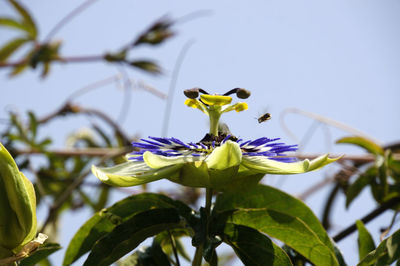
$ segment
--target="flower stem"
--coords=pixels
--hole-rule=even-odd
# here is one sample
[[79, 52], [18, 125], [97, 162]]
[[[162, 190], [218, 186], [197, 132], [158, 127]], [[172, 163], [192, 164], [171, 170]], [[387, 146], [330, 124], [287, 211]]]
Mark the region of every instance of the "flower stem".
[[192, 262], [192, 266], [201, 266], [202, 260], [203, 246], [201, 245], [196, 248], [196, 250], [195, 255]]
[[[207, 220], [211, 213], [211, 209], [213, 190], [210, 188], [206, 188], [206, 203], [205, 208]], [[192, 266], [201, 266], [202, 260], [203, 250], [203, 246], [202, 244], [198, 246], [197, 246], [194, 257], [192, 262]], [[207, 223], [208, 225], [208, 220]]]
[[213, 190], [210, 188], [206, 188], [206, 203], [205, 207], [207, 215], [208, 216], [210, 216], [210, 212], [211, 208], [212, 198]]

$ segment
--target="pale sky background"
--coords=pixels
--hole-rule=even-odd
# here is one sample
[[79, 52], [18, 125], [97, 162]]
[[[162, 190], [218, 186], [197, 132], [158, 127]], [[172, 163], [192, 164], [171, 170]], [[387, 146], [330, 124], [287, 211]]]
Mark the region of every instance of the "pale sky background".
[[[58, 32], [55, 37], [63, 42], [61, 54], [66, 56], [93, 55], [116, 50], [135, 38], [157, 19], [166, 14], [175, 20], [198, 10], [209, 10], [206, 16], [175, 24], [176, 36], [157, 48], [140, 48], [131, 55], [139, 59], [145, 58], [156, 59], [164, 69], [164, 76], [155, 77], [136, 70], [126, 69], [130, 78], [147, 83], [167, 94], [175, 62], [184, 45], [192, 41], [180, 70], [175, 89], [168, 134], [186, 141], [199, 141], [208, 130], [207, 118], [198, 111], [185, 106], [182, 90], [199, 86], [211, 93], [223, 93], [235, 87], [248, 88], [253, 94], [248, 100], [249, 110], [241, 113], [230, 113], [222, 117], [235, 135], [247, 139], [262, 137], [280, 137], [288, 144], [298, 143], [313, 123], [311, 119], [295, 114], [287, 115], [286, 123], [298, 139], [292, 139], [281, 126], [279, 118], [284, 110], [294, 107], [339, 121], [363, 132], [384, 144], [398, 141], [400, 128], [398, 117], [400, 113], [399, 99], [400, 75], [400, 2], [395, 0], [263, 1], [204, 1], [199, 2], [169, 1], [99, 0]], [[55, 64], [48, 78], [41, 80], [37, 71], [29, 71], [13, 79], [7, 77], [8, 70], [0, 69], [0, 118], [6, 118], [9, 109], [24, 114], [31, 109], [40, 117], [58, 109], [67, 97], [84, 86], [120, 73], [121, 69], [114, 65], [98, 62], [97, 63]], [[127, 94], [120, 86], [111, 84], [75, 99], [75, 103], [88, 107], [99, 108], [114, 118], [118, 119], [124, 98], [129, 97], [131, 106], [125, 111], [126, 117], [119, 123], [127, 133], [144, 137], [161, 135], [166, 102], [142, 90], [130, 88]], [[59, 20], [83, 2], [76, 0], [65, 1], [43, 0], [31, 1], [23, 0], [23, 4], [28, 7], [38, 24], [41, 40]], [[363, 150], [344, 145], [334, 145], [336, 139], [350, 134], [329, 126], [320, 126], [304, 148], [304, 152], [317, 153], [328, 152], [338, 154], [362, 154]], [[332, 236], [375, 208], [367, 189], [348, 209], [344, 210], [344, 196], [335, 206]], [[263, 178], [263, 182], [295, 195], [325, 178], [334, 167], [328, 167], [323, 171], [295, 176]], [[53, 121], [39, 134], [55, 137], [54, 147], [63, 148], [65, 137], [81, 128], [90, 126], [90, 120], [82, 116]], [[65, 247], [73, 235], [90, 215], [87, 210], [63, 216], [60, 243]], [[349, 266], [358, 262], [356, 239], [357, 234], [353, 235], [338, 243]], [[306, 199], [307, 203], [320, 218], [328, 187]], [[377, 243], [380, 228], [389, 225], [391, 217], [389, 212], [367, 225]], [[16, 15], [5, 0], [0, 0], [0, 15]], [[271, 113], [273, 119], [260, 125], [255, 118], [267, 111]], [[0, 45], [13, 36], [10, 30], [0, 29]], [[155, 191], [170, 186], [169, 182], [163, 181], [150, 185]], [[65, 248], [51, 257], [56, 266], [62, 260]], [[113, 202], [125, 195], [114, 195]], [[39, 212], [39, 219], [44, 219], [45, 213]], [[89, 180], [97, 181], [92, 175]]]

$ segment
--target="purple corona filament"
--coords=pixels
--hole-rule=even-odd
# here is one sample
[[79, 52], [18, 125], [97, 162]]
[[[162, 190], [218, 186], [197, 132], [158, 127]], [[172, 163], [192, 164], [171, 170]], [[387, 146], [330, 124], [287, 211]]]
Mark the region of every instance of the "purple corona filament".
[[[143, 161], [143, 156], [144, 152], [149, 151], [154, 154], [170, 157], [190, 155], [193, 156], [205, 156], [211, 153], [212, 150], [226, 142], [232, 136], [228, 136], [219, 143], [214, 141], [210, 144], [200, 142], [198, 143], [185, 143], [178, 139], [174, 138], [170, 138], [148, 137], [148, 139], [141, 139], [142, 142], [133, 142], [132, 146], [141, 149], [138, 151], [131, 152], [132, 157], [128, 160], [139, 161]], [[297, 151], [297, 145], [287, 145], [281, 142], [277, 142], [280, 138], [271, 139], [264, 137], [251, 141], [252, 140], [244, 141], [240, 138], [236, 141], [240, 146], [243, 156], [262, 156], [274, 160], [287, 163], [296, 161], [296, 157], [289, 157], [284, 153], [289, 152]]]

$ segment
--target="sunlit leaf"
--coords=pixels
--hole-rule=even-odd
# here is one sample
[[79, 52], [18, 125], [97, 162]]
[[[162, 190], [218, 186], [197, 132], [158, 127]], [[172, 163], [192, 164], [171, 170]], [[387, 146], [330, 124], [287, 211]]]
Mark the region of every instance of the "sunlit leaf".
[[175, 208], [179, 210], [181, 215], [190, 219], [191, 209], [179, 201], [175, 201], [163, 195], [147, 193], [143, 193], [141, 194], [132, 196], [118, 202], [112, 206], [97, 213], [91, 218], [80, 228], [71, 241], [67, 249], [64, 259], [63, 265], [69, 265], [91, 249], [95, 242], [110, 232], [119, 224], [127, 220], [138, 213], [151, 209], [160, 208]]
[[224, 193], [218, 196], [214, 211], [222, 211], [235, 210], [228, 218], [229, 222], [254, 228], [270, 236], [278, 239], [294, 249], [316, 265], [339, 265], [335, 256], [333, 244], [317, 218], [307, 206], [299, 200], [283, 192], [268, 186], [258, 185], [255, 189], [234, 193]]
[[389, 265], [394, 262], [400, 258], [400, 229], [394, 233], [394, 234], [382, 241], [376, 249], [368, 254], [358, 265], [358, 266], [381, 265]]
[[358, 243], [359, 257], [360, 260], [364, 258], [367, 254], [375, 249], [375, 245], [372, 237], [362, 222], [363, 221], [357, 220], [356, 223], [357, 228], [358, 232], [358, 240], [357, 238]]
[[175, 228], [184, 228], [184, 224], [182, 224], [181, 217], [176, 209], [170, 208], [165, 209], [153, 209], [142, 212], [136, 215], [117, 226], [109, 233], [95, 243], [84, 265], [109, 265], [134, 249], [143, 241], [147, 238], [155, 235], [163, 231]]
[[351, 137], [345, 137], [340, 139], [335, 143], [340, 143], [353, 144], [365, 149], [366, 150], [371, 153], [377, 155], [381, 155], [385, 154], [383, 148], [371, 140], [364, 137], [358, 136], [353, 136]]
[[244, 264], [249, 266], [252, 265], [256, 266], [269, 265], [274, 265], [278, 266], [285, 265], [292, 265], [289, 257], [284, 251], [266, 236], [254, 229], [245, 226], [230, 224], [229, 223], [225, 229], [225, 237], [224, 241], [233, 248], [235, 252]]

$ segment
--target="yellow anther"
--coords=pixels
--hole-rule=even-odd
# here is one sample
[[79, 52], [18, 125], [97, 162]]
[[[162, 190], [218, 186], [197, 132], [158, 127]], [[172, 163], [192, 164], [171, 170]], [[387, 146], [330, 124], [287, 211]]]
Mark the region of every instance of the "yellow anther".
[[248, 109], [248, 107], [247, 103], [243, 102], [239, 103], [238, 102], [235, 106], [235, 110], [236, 112], [240, 112]]

